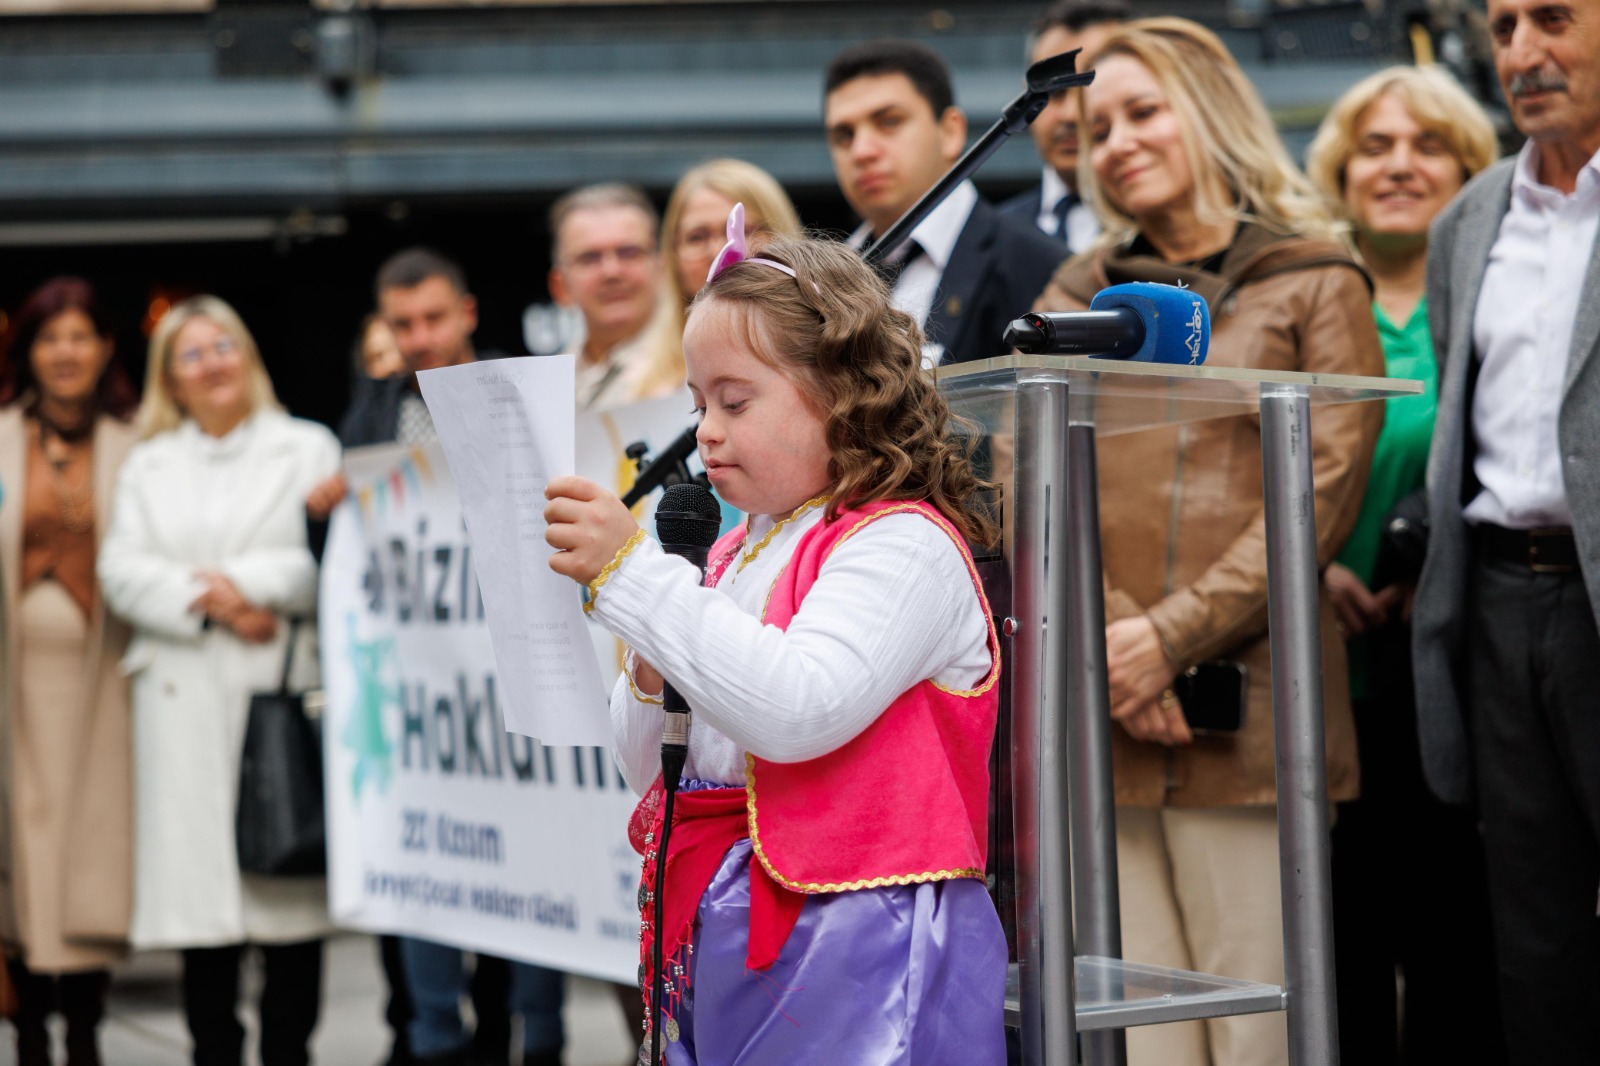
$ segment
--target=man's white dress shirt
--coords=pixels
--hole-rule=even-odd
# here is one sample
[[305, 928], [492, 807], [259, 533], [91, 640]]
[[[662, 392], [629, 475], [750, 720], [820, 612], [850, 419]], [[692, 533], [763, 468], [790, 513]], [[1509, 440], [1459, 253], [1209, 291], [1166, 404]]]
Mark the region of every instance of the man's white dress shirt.
[[[891, 294], [891, 304], [915, 319], [919, 325], [925, 327], [954, 248], [978, 200], [977, 191], [969, 180], [954, 189], [912, 232], [910, 239], [921, 248], [920, 254], [905, 265], [897, 278]], [[924, 367], [932, 367], [943, 359], [943, 345], [930, 342], [924, 345]], [[870, 233], [868, 225], [863, 223], [846, 242], [853, 248], [861, 248]], [[909, 242], [895, 255], [903, 254]]]
[[577, 406], [579, 411], [604, 411], [667, 393], [659, 392], [650, 396], [641, 395], [642, 380], [653, 368], [652, 331], [647, 327], [634, 337], [615, 345], [601, 362], [586, 362], [582, 355], [582, 338], [572, 349], [578, 353], [575, 375]]
[[[1035, 220], [1036, 227], [1048, 236], [1059, 237], [1057, 207], [1062, 197], [1070, 194], [1066, 184], [1053, 167], [1046, 166], [1042, 169], [1040, 210]], [[1081, 199], [1069, 209], [1066, 219], [1065, 243], [1069, 251], [1075, 254], [1086, 250], [1101, 233], [1101, 227], [1092, 209]]]
[[1472, 401], [1471, 419], [1476, 446], [1474, 472], [1482, 489], [1462, 512], [1469, 524], [1488, 523], [1515, 529], [1572, 525], [1561, 468], [1557, 421], [1580, 295], [1593, 252], [1600, 215], [1600, 153], [1580, 170], [1573, 194], [1565, 194], [1537, 180], [1538, 146], [1529, 140], [1517, 160], [1509, 207], [1491, 251], [1475, 311], [1474, 346], [1480, 365]]

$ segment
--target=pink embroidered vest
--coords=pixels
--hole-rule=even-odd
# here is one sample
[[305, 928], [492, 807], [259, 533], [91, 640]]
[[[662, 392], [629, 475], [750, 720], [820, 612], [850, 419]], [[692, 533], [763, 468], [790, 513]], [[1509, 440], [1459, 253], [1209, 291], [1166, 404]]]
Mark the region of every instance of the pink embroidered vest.
[[[904, 692], [863, 732], [835, 751], [801, 763], [775, 763], [746, 755], [746, 794], [750, 839], [761, 866], [774, 881], [796, 892], [820, 893], [957, 878], [983, 878], [987, 851], [988, 767], [998, 708], [999, 651], [991, 620], [989, 627], [990, 671], [973, 691], [954, 691], [925, 679]], [[873, 521], [912, 511], [939, 525], [961, 553], [987, 620], [990, 611], [969, 552], [955, 528], [931, 506], [919, 502], [882, 501], [841, 513], [834, 522], [820, 522], [805, 533], [770, 591], [762, 621], [786, 629], [833, 549]], [[735, 530], [713, 547], [711, 575], [714, 584], [736, 552], [742, 530]]]

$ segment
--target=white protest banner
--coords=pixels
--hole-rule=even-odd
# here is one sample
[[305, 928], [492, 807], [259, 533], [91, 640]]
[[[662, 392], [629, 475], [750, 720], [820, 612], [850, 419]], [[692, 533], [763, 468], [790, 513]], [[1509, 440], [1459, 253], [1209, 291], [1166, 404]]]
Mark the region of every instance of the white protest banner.
[[[363, 930], [411, 935], [628, 983], [636, 981], [638, 857], [626, 840], [626, 822], [635, 802], [604, 747], [554, 748], [503, 729], [504, 698], [479, 589], [477, 555], [464, 532], [457, 493], [440, 448], [424, 447], [385, 446], [347, 453], [346, 470], [354, 499], [336, 511], [323, 562], [321, 617], [329, 851], [330, 908], [337, 922]], [[575, 420], [577, 472], [621, 492], [632, 482], [627, 445], [643, 439], [656, 453], [681, 432], [691, 417], [686, 394]], [[620, 662], [616, 638], [591, 624], [606, 694]]]
[[473, 560], [447, 466], [438, 447], [386, 446], [347, 454], [346, 471], [354, 497], [335, 513], [323, 563], [320, 621], [327, 706], [324, 715], [330, 910], [339, 923], [375, 932], [401, 933], [619, 981], [636, 980], [638, 917], [636, 898], [639, 858], [626, 840], [626, 822], [635, 802], [603, 747], [553, 748], [504, 729], [504, 692], [499, 683]]

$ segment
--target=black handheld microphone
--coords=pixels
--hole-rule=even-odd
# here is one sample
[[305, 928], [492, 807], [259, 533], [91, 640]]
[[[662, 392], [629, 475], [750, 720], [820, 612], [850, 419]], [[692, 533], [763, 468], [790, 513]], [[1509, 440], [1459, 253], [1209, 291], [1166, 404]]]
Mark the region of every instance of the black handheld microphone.
[[[703, 580], [709, 549], [717, 539], [721, 518], [720, 506], [709, 490], [697, 484], [683, 483], [666, 488], [654, 514], [657, 534], [664, 552], [689, 560], [697, 567]], [[667, 747], [682, 748], [678, 766], [680, 770], [687, 751], [689, 707], [669, 682], [663, 689], [663, 707], [667, 717], [663, 735], [664, 776], [666, 769]], [[676, 785], [675, 774], [666, 778]]]
[[1132, 308], [1121, 307], [1105, 311], [1060, 312], [1030, 312], [1009, 324], [1003, 338], [1005, 343], [1025, 353], [1105, 356], [1112, 358], [1128, 358], [1143, 346], [1147, 333], [1144, 321]]

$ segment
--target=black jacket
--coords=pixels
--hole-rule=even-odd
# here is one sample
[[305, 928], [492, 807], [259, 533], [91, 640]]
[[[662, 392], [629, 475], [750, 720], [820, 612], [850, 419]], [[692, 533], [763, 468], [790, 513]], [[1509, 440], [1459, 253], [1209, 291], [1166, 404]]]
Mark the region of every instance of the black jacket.
[[398, 433], [399, 411], [402, 397], [411, 384], [412, 376], [407, 373], [384, 379], [373, 379], [362, 376], [356, 380], [351, 403], [338, 427], [338, 434], [342, 445], [346, 448], [395, 442]]
[[1042, 205], [1042, 182], [1034, 185], [1000, 203], [997, 208], [1002, 214], [1037, 227], [1037, 221]]
[[1035, 226], [1006, 215], [979, 199], [957, 241], [940, 282], [924, 328], [929, 340], [945, 347], [944, 364], [976, 360], [1007, 354], [1002, 338], [1006, 325], [1033, 307], [1059, 264], [1069, 255], [1061, 244], [1039, 232]]
[[[401, 400], [412, 383], [414, 375], [407, 373], [384, 379], [371, 379], [361, 375], [355, 382], [351, 403], [338, 427], [338, 435], [343, 446], [347, 448], [396, 442], [398, 432]], [[507, 357], [505, 352], [488, 351], [475, 353], [478, 361]]]

